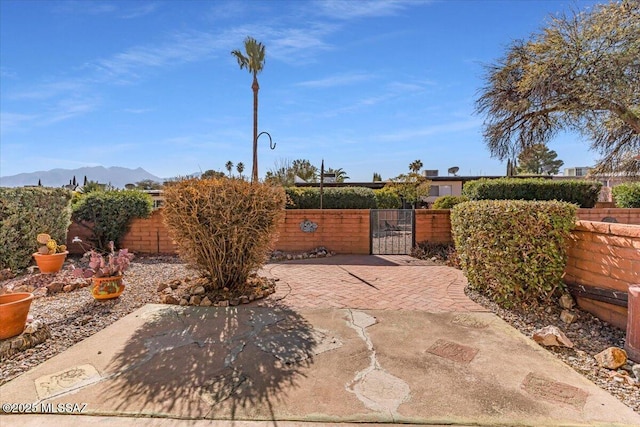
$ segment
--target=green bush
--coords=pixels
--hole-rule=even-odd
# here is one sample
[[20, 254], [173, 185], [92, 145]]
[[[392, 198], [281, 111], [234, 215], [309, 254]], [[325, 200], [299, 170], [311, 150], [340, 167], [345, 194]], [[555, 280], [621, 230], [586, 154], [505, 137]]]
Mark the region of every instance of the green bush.
[[[372, 209], [376, 208], [376, 198], [372, 189], [360, 187], [333, 187], [323, 189], [323, 209]], [[288, 187], [284, 189], [291, 202], [287, 207], [291, 209], [320, 209], [320, 190], [316, 187], [308, 187], [302, 188]]]
[[46, 233], [61, 244], [65, 243], [71, 215], [70, 202], [72, 195], [70, 191], [58, 188], [0, 188], [0, 252], [0, 268], [10, 268], [15, 271], [26, 267], [30, 264], [33, 253], [39, 248], [36, 239], [38, 233]]
[[612, 188], [612, 193], [617, 207], [624, 208], [640, 208], [640, 182], [634, 182], [632, 183], [624, 183], [616, 186]]
[[465, 202], [470, 200], [465, 196], [443, 196], [436, 199], [431, 209], [449, 209], [453, 208], [457, 204]]
[[274, 238], [278, 223], [284, 215], [285, 195], [282, 187], [256, 183], [252, 184], [240, 179], [213, 178], [204, 180], [194, 179], [180, 181], [165, 189], [165, 203], [163, 215], [171, 236], [177, 244], [181, 258], [193, 265], [211, 280], [205, 287], [211, 290], [227, 288], [233, 291], [242, 290], [250, 274], [265, 263]]
[[400, 197], [395, 189], [387, 187], [381, 189], [373, 190], [375, 196], [377, 209], [400, 209], [402, 206], [402, 202]]
[[452, 210], [451, 219], [453, 237], [462, 268], [469, 282], [469, 286], [488, 295], [501, 305], [526, 304], [534, 305], [553, 296], [565, 288], [562, 277], [566, 262], [566, 240], [576, 220], [576, 206], [565, 202], [549, 201], [495, 201], [485, 200], [458, 204]]
[[524, 179], [514, 178], [484, 179], [485, 178], [464, 183], [462, 194], [472, 200], [535, 200], [539, 201], [554, 200], [569, 202], [584, 208], [592, 208], [598, 200], [598, 195], [602, 186], [601, 182], [581, 180], [552, 180], [537, 178], [528, 178]]
[[120, 247], [121, 240], [128, 230], [132, 219], [149, 217], [152, 211], [153, 202], [151, 196], [143, 192], [134, 190], [115, 190], [111, 191], [93, 191], [78, 198], [73, 205], [72, 219], [80, 224], [90, 228], [92, 235], [90, 239], [97, 249], [107, 252], [110, 240], [114, 242], [116, 249]]

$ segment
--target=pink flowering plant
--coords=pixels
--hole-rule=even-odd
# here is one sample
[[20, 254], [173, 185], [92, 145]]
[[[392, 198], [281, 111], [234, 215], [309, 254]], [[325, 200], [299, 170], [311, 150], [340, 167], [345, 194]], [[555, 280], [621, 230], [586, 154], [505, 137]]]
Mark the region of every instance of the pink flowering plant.
[[[112, 240], [109, 244], [109, 253], [103, 254], [94, 249], [92, 249], [83, 255], [89, 259], [88, 267], [84, 268], [76, 268], [73, 273], [78, 277], [83, 277], [87, 278], [94, 277], [106, 277], [121, 276], [128, 268], [132, 259], [134, 258], [134, 254], [130, 253], [127, 249], [121, 249], [116, 253], [114, 243]], [[77, 236], [73, 241], [75, 243], [83, 243]]]

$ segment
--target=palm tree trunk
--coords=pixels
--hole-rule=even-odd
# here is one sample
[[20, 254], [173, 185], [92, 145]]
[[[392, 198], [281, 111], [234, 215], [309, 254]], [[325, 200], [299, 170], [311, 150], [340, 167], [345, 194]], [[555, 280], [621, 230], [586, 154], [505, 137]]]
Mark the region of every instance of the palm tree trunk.
[[254, 73], [254, 77], [252, 86], [254, 98], [253, 107], [253, 158], [252, 175], [251, 182], [258, 182], [258, 163], [257, 146], [258, 124], [258, 96], [259, 86], [257, 78]]

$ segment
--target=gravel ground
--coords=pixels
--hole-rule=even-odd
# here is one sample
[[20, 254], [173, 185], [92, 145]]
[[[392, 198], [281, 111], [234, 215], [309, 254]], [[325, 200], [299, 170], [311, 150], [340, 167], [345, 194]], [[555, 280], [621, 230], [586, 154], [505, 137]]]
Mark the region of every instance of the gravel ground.
[[[115, 300], [99, 302], [94, 301], [88, 289], [80, 288], [69, 293], [61, 292], [51, 296], [33, 299], [30, 314], [36, 319], [42, 319], [51, 328], [52, 338], [35, 347], [13, 356], [3, 362], [0, 377], [1, 385], [70, 347], [74, 344], [94, 334], [147, 303], [159, 303], [158, 284], [197, 275], [175, 257], [151, 257], [134, 259], [125, 279], [126, 289], [122, 296]], [[578, 321], [566, 326], [560, 319], [560, 307], [551, 307], [544, 310], [523, 312], [502, 309], [486, 297], [476, 292], [467, 290], [467, 296], [489, 309], [525, 335], [531, 337], [534, 330], [550, 325], [559, 326], [576, 346], [572, 349], [555, 347], [547, 348], [551, 353], [596, 384], [609, 392], [635, 411], [640, 413], [640, 382], [632, 384], [620, 380], [623, 375], [633, 377], [630, 363], [617, 372], [599, 368], [592, 355], [612, 346], [623, 347], [626, 333], [578, 309]], [[13, 280], [25, 280], [19, 277]], [[11, 281], [0, 283], [5, 285]]]
[[558, 305], [537, 310], [519, 311], [515, 309], [509, 310], [500, 307], [487, 297], [473, 290], [466, 289], [465, 293], [473, 300], [491, 311], [528, 337], [532, 337], [535, 330], [551, 325], [557, 326], [574, 343], [574, 348], [558, 347], [544, 347], [552, 354], [600, 387], [613, 395], [636, 412], [640, 413], [640, 381], [634, 381], [634, 375], [631, 370], [633, 365], [631, 361], [617, 371], [599, 367], [593, 356], [609, 347], [615, 347], [624, 348], [625, 338], [625, 332], [579, 309], [573, 309], [578, 315], [578, 319], [573, 323], [567, 325], [560, 318], [561, 309]]

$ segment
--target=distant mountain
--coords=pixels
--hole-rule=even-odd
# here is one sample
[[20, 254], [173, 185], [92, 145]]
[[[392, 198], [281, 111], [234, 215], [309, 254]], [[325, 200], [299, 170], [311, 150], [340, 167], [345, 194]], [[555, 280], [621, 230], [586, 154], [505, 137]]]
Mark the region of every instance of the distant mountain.
[[162, 183], [163, 179], [152, 174], [141, 168], [133, 169], [121, 167], [111, 167], [107, 168], [100, 166], [96, 167], [86, 167], [75, 169], [55, 169], [47, 171], [41, 171], [30, 173], [25, 173], [9, 176], [0, 177], [0, 186], [5, 187], [19, 187], [27, 185], [37, 185], [40, 180], [42, 186], [51, 187], [60, 187], [69, 183], [75, 177], [76, 181], [79, 185], [83, 184], [85, 175], [87, 180], [105, 184], [110, 184], [115, 187], [122, 188], [129, 183], [135, 183], [144, 180], [151, 180]]

